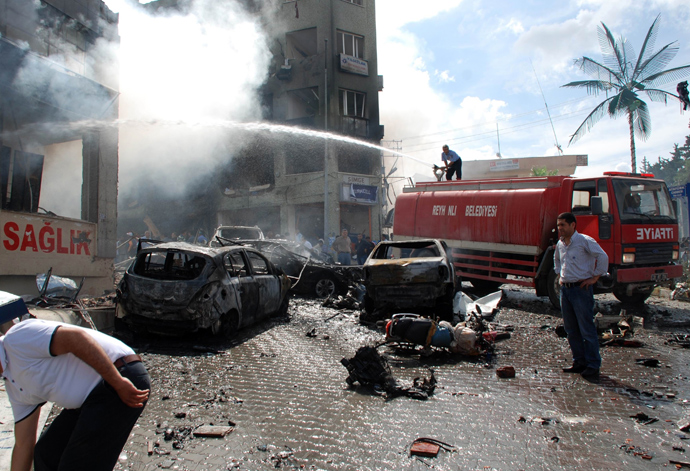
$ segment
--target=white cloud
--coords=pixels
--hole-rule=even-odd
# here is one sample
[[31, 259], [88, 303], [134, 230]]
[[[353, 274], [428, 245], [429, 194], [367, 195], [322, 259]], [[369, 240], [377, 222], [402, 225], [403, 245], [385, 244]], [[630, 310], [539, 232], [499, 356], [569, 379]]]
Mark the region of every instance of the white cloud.
[[434, 74], [438, 79], [441, 83], [455, 82], [455, 77], [451, 75], [450, 74], [448, 70], [441, 71], [437, 70], [435, 70]]
[[524, 28], [521, 22], [515, 18], [511, 18], [508, 22], [499, 26], [499, 31], [505, 30], [513, 33], [514, 34], [520, 34], [524, 32]]

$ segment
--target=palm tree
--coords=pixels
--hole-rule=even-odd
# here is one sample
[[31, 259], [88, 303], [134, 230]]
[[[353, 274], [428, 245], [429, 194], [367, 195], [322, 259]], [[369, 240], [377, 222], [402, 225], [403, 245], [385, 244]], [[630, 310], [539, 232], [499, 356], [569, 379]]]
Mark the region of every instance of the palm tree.
[[[586, 118], [571, 137], [569, 144], [575, 142], [594, 126], [607, 112], [612, 119], [627, 113], [630, 135], [631, 163], [632, 171], [636, 172], [635, 137], [636, 130], [640, 139], [646, 140], [651, 133], [651, 120], [647, 105], [637, 94], [641, 92], [645, 93], [649, 99], [666, 103], [669, 97], [680, 99], [675, 94], [656, 88], [684, 77], [690, 72], [690, 64], [667, 70], [662, 70], [675, 56], [679, 49], [675, 41], [654, 52], [653, 51], [658, 29], [659, 17], [658, 15], [645, 37], [640, 53], [637, 57], [631, 44], [622, 36], [616, 41], [608, 27], [603, 22], [597, 29], [603, 57], [603, 64], [587, 57], [583, 57], [575, 61], [575, 65], [596, 80], [574, 81], [562, 87], [584, 87], [591, 96], [603, 91], [607, 93], [607, 98], [597, 106]], [[615, 93], [609, 97], [609, 92]]]

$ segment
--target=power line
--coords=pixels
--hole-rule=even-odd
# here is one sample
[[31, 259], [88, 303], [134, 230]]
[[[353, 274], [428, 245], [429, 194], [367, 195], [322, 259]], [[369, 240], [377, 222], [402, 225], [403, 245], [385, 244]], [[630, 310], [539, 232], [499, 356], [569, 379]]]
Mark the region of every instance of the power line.
[[[507, 134], [521, 130], [543, 126], [547, 124], [551, 121], [548, 117], [538, 120], [507, 127], [501, 129], [501, 134]], [[489, 130], [473, 134], [469, 134], [464, 136], [450, 139], [444, 139], [444, 143], [462, 143], [479, 140], [477, 139], [470, 139], [482, 136], [486, 136], [481, 139], [493, 139], [495, 135], [495, 129]], [[406, 146], [406, 152], [417, 152], [438, 147], [441, 141], [429, 141]], [[566, 113], [553, 117], [553, 121], [561, 121], [589, 113], [587, 110]]]

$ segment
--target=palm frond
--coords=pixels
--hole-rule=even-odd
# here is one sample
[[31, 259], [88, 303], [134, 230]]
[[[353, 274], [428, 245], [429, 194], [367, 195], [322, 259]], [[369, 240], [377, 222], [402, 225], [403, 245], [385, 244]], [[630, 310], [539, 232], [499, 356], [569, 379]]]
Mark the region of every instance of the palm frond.
[[589, 75], [596, 78], [596, 79], [611, 82], [615, 79], [621, 85], [625, 84], [619, 73], [586, 56], [579, 59], [575, 60], [575, 65]]
[[608, 98], [595, 107], [593, 111], [588, 115], [575, 132], [571, 137], [568, 145], [572, 144], [581, 138], [585, 134], [605, 115], [608, 102], [612, 101], [612, 98]]
[[609, 82], [605, 81], [597, 80], [587, 80], [585, 81], [577, 81], [562, 85], [561, 87], [580, 88], [586, 88], [589, 95], [596, 95], [600, 92], [618, 88]]
[[644, 81], [648, 77], [664, 69], [669, 62], [675, 57], [679, 50], [679, 46], [675, 46], [676, 42], [670, 43], [651, 55], [646, 61], [639, 65], [639, 72], [636, 77], [640, 82]]
[[656, 89], [645, 89], [641, 91], [646, 93], [652, 101], [658, 102], [662, 102], [667, 104], [669, 97], [679, 99], [678, 96], [664, 90]]
[[660, 13], [651, 25], [645, 38], [638, 57], [635, 70], [631, 78], [635, 81], [644, 68], [643, 64], [647, 64], [649, 59], [653, 54], [654, 46], [658, 32], [658, 26], [660, 17]]
[[679, 81], [690, 74], [690, 64], [659, 72], [645, 79], [645, 86], [656, 88], [667, 83]]
[[637, 132], [636, 134], [640, 139], [645, 140], [651, 135], [651, 119], [647, 105], [642, 101], [640, 99], [640, 104], [633, 112], [633, 118], [634, 126]]
[[629, 80], [633, 75], [636, 67], [636, 63], [635, 63], [637, 55], [633, 46], [631, 42], [626, 38], [621, 37], [618, 42], [620, 47], [624, 54], [625, 68], [625, 77]]
[[609, 69], [616, 70], [619, 75], [624, 77], [626, 76], [625, 67], [626, 69], [624, 55], [608, 27], [602, 22], [601, 25], [597, 27], [601, 51], [604, 58], [604, 62]]

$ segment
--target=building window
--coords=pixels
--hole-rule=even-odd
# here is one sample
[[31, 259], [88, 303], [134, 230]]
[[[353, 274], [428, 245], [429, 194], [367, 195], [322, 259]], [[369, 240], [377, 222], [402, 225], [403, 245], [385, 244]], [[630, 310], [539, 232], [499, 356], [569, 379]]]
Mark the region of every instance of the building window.
[[364, 118], [365, 116], [366, 94], [349, 90], [339, 89], [339, 96], [341, 115]]
[[345, 2], [350, 3], [351, 3], [362, 6], [363, 4], [363, 0], [344, 0]]
[[347, 55], [362, 59], [364, 58], [364, 37], [340, 31], [337, 32], [338, 49], [338, 53]]
[[42, 178], [44, 156], [15, 150], [3, 146], [0, 151], [0, 197], [2, 209], [21, 212], [37, 212], [38, 210]]
[[314, 127], [314, 119], [319, 111], [319, 104], [318, 87], [312, 87], [303, 89], [291, 90], [286, 93], [286, 110], [285, 119], [293, 124], [304, 125], [310, 127]]
[[285, 57], [288, 59], [299, 59], [316, 55], [317, 51], [317, 28], [311, 28], [303, 30], [286, 33], [286, 43], [287, 49]]

